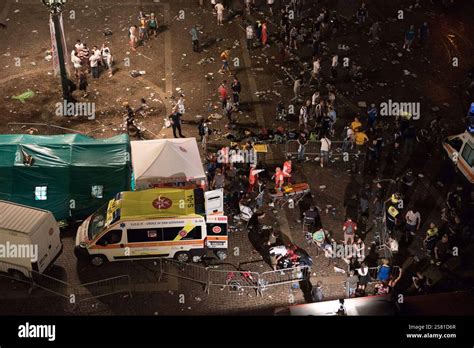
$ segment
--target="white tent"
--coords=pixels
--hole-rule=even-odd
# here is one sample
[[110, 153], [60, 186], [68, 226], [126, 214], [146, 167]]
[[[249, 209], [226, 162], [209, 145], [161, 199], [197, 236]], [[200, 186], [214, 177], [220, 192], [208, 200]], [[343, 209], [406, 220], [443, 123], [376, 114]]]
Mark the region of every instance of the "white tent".
[[206, 176], [203, 168], [197, 143], [195, 138], [188, 138], [184, 139], [165, 139], [146, 141], [131, 141], [132, 157], [132, 165], [133, 165], [136, 189], [144, 189], [169, 184], [174, 184], [190, 182], [195, 183], [200, 183], [206, 180]]

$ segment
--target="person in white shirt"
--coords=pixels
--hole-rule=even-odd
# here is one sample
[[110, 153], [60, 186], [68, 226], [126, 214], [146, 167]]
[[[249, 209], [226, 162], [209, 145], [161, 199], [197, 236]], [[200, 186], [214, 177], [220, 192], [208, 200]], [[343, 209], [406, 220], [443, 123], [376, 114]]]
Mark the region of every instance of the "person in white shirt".
[[215, 5], [215, 9], [217, 13], [217, 21], [219, 26], [222, 25], [223, 25], [224, 15], [224, 11], [225, 9], [222, 3], [218, 3]]
[[77, 52], [78, 52], [84, 48], [84, 47], [83, 43], [79, 40], [78, 39], [75, 45], [75, 48]]
[[71, 55], [71, 63], [72, 63], [75, 70], [76, 74], [82, 69], [81, 60], [77, 55], [76, 52], [76, 50], [72, 50]]
[[332, 58], [331, 70], [331, 74], [333, 78], [336, 78], [337, 76], [338, 57], [338, 56], [339, 55], [334, 55]]
[[249, 52], [253, 47], [254, 37], [255, 35], [253, 26], [249, 23], [249, 24], [246, 28], [247, 50], [248, 48]]
[[320, 164], [322, 168], [323, 166], [329, 162], [329, 154], [331, 147], [332, 142], [325, 136], [321, 139], [321, 155]]
[[421, 216], [419, 212], [414, 210], [415, 209], [410, 209], [407, 213], [405, 217], [406, 224], [405, 227], [405, 238], [408, 243], [411, 234], [411, 236], [415, 236], [415, 232], [419, 230], [421, 222]]
[[184, 115], [186, 111], [185, 106], [184, 102], [185, 103], [184, 95], [182, 94], [181, 94], [176, 105], [179, 113], [184, 116]]
[[300, 130], [301, 129], [305, 129], [307, 128], [308, 118], [308, 109], [306, 105], [303, 105], [300, 110], [299, 123]]
[[319, 74], [321, 66], [320, 63], [320, 58], [318, 58], [313, 61], [313, 66], [312, 73], [310, 81], [310, 85], [314, 79], [315, 79], [319, 86]]
[[113, 61], [113, 57], [111, 53], [110, 49], [106, 43], [104, 43], [101, 50], [102, 58], [102, 60], [106, 68], [109, 72], [109, 77], [112, 77], [113, 73], [112, 67]]
[[101, 58], [101, 56], [100, 51], [96, 48], [98, 47], [94, 46], [92, 51], [93, 53], [89, 59], [93, 79], [94, 78], [99, 78], [99, 62]]
[[273, 16], [273, 12], [274, 0], [267, 0], [267, 4], [269, 7], [270, 16]]

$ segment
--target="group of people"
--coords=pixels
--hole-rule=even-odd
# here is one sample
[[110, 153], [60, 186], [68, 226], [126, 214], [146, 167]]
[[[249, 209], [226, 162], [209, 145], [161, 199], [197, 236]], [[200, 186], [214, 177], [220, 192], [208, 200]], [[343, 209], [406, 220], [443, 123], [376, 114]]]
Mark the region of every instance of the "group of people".
[[110, 49], [107, 43], [104, 43], [99, 49], [98, 46], [94, 46], [90, 50], [86, 43], [80, 42], [82, 41], [78, 39], [71, 53], [71, 62], [74, 68], [75, 76], [78, 87], [79, 85], [79, 90], [83, 92], [83, 98], [87, 97], [87, 89], [88, 85], [87, 78], [87, 74], [91, 74], [93, 79], [98, 79], [102, 70], [108, 71], [108, 76], [113, 77], [113, 57]]
[[154, 13], [149, 14], [151, 15], [144, 14], [141, 10], [138, 17], [139, 25], [132, 25], [129, 29], [128, 33], [129, 39], [129, 46], [132, 51], [136, 51], [137, 47], [144, 42], [150, 38], [158, 36], [158, 27], [159, 29], [158, 21]]

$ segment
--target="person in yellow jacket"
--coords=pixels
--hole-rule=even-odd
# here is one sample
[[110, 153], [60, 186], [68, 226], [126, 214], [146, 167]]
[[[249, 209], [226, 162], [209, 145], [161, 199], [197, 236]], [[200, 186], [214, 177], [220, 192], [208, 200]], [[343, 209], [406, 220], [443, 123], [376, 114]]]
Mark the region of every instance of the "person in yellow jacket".
[[370, 140], [364, 131], [357, 131], [355, 134], [355, 141], [358, 153], [359, 154], [360, 154], [362, 147]]

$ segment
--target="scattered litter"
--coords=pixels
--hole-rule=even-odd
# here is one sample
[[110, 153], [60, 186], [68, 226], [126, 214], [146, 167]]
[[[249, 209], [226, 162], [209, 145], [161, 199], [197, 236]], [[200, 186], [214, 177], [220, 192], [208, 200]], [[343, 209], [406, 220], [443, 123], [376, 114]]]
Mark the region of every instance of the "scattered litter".
[[13, 12], [15, 13], [19, 13], [20, 11], [21, 10], [17, 9]]
[[363, 101], [357, 103], [358, 107], [363, 108], [367, 108], [367, 102]]
[[24, 104], [26, 100], [31, 98], [35, 96], [35, 94], [33, 91], [29, 90], [28, 90], [23, 93], [19, 95], [15, 96], [12, 96], [11, 99], [19, 100], [20, 102]]
[[130, 72], [130, 76], [135, 78], [138, 77], [139, 77], [146, 74], [146, 72], [145, 71], [141, 71], [133, 70]]

